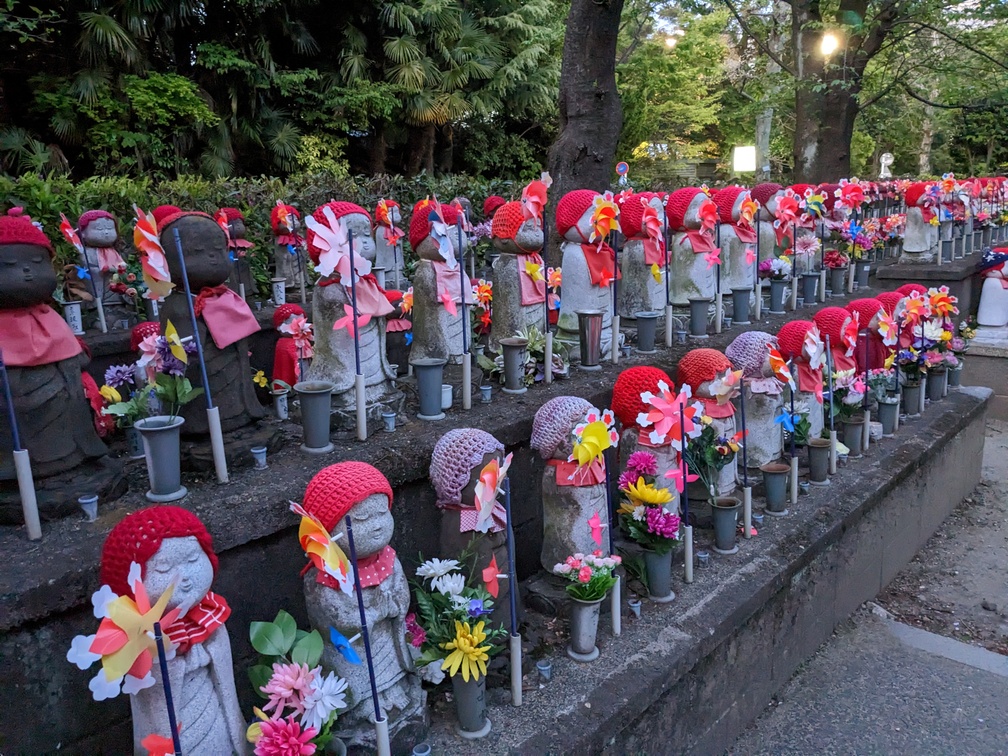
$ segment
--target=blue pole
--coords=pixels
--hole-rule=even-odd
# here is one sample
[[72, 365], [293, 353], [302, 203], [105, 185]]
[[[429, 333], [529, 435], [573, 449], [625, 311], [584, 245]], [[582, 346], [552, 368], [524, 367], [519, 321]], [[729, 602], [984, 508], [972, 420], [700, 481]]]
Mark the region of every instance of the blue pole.
[[193, 339], [196, 346], [198, 359], [204, 394], [208, 410], [214, 408], [205, 363], [203, 349], [198, 328], [198, 323], [193, 304], [192, 295], [189, 282], [178, 227], [172, 229], [180, 264], [180, 269], [193, 331]]
[[155, 622], [153, 627], [163, 685], [164, 690], [173, 746], [175, 752], [174, 756], [182, 756], [182, 752], [176, 719], [170, 683], [161, 627], [160, 622]]
[[19, 452], [22, 448], [20, 442], [18, 425], [13, 405], [12, 394], [10, 389], [7, 371], [3, 357], [2, 350], [0, 350], [0, 375], [2, 373], [5, 400], [12, 434], [13, 444], [13, 449]]
[[507, 524], [507, 546], [509, 562], [508, 576], [509, 580], [510, 620], [510, 634], [513, 636], [517, 635], [517, 621], [516, 596], [517, 584], [515, 558], [515, 551], [511, 507], [510, 481], [506, 477], [504, 481], [505, 505]]
[[350, 514], [345, 519], [349, 549], [354, 568], [354, 581], [360, 621], [361, 632], [364, 643], [376, 722], [382, 721], [383, 717], [379, 703], [367, 622], [359, 575], [355, 545]]

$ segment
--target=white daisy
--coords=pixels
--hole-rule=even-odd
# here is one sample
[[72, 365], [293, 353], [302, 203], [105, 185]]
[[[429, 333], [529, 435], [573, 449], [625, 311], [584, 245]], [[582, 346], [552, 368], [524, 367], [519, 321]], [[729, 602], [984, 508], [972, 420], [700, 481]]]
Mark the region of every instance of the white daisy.
[[453, 596], [461, 594], [465, 587], [465, 580], [464, 576], [458, 573], [451, 573], [435, 578], [431, 583], [433, 589], [444, 595]]
[[435, 579], [459, 569], [460, 563], [456, 560], [443, 560], [435, 558], [424, 562], [416, 571], [417, 576], [421, 578]]

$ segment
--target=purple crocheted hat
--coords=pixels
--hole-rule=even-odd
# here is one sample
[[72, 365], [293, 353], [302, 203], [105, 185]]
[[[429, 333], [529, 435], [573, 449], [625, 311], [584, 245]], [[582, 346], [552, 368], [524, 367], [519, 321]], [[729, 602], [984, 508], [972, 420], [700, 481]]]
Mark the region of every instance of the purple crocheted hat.
[[542, 459], [550, 459], [556, 450], [570, 434], [576, 421], [584, 417], [592, 407], [591, 403], [581, 397], [559, 396], [552, 399], [541, 406], [534, 418], [530, 445], [539, 452]]
[[497, 453], [503, 455], [504, 447], [494, 436], [480, 429], [461, 428], [451, 430], [439, 439], [434, 448], [429, 469], [429, 477], [437, 495], [437, 506], [442, 507], [461, 504], [462, 491], [471, 479], [472, 471], [480, 463], [486, 454]]
[[737, 336], [725, 350], [725, 354], [737, 369], [741, 369], [745, 378], [762, 378], [762, 367], [767, 354], [767, 345], [775, 343], [775, 337], [769, 333], [758, 331], [748, 331]]

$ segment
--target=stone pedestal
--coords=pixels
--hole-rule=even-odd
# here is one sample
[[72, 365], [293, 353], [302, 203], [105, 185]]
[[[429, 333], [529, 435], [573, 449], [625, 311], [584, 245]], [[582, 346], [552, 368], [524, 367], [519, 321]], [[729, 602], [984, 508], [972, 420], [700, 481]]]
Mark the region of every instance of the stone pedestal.
[[410, 360], [429, 358], [444, 359], [453, 364], [460, 364], [463, 351], [463, 308], [457, 303], [457, 314], [452, 316], [437, 297], [437, 285], [435, 269], [430, 261], [422, 259], [417, 263], [414, 276], [413, 343]]
[[554, 566], [576, 552], [588, 554], [598, 549], [608, 554], [608, 535], [604, 530], [601, 547], [592, 539], [587, 520], [597, 513], [601, 513], [601, 517], [605, 522], [607, 502], [604, 484], [579, 487], [556, 485], [556, 467], [547, 464], [543, 473], [542, 484], [543, 519], [543, 541], [540, 558], [540, 563], [547, 572], [552, 572]]

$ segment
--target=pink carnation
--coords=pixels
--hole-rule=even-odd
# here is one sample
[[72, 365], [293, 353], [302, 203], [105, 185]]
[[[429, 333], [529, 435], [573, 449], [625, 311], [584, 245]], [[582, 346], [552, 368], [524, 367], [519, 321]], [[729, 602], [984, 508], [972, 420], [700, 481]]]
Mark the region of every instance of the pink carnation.
[[314, 727], [307, 727], [302, 731], [299, 723], [292, 716], [285, 719], [273, 719], [260, 722], [261, 736], [256, 743], [254, 751], [256, 756], [312, 756], [316, 751], [316, 745], [310, 741], [318, 734]]
[[655, 456], [648, 452], [642, 451], [638, 451], [631, 454], [627, 461], [626, 472], [634, 471], [634, 483], [637, 476], [655, 476], [657, 473], [657, 461]]
[[408, 613], [405, 618], [406, 631], [411, 645], [416, 648], [420, 648], [427, 639], [425, 630], [420, 625], [417, 621], [415, 613]]
[[578, 578], [579, 582], [584, 584], [588, 583], [592, 579], [593, 573], [591, 567], [587, 566], [583, 566], [578, 573]]

